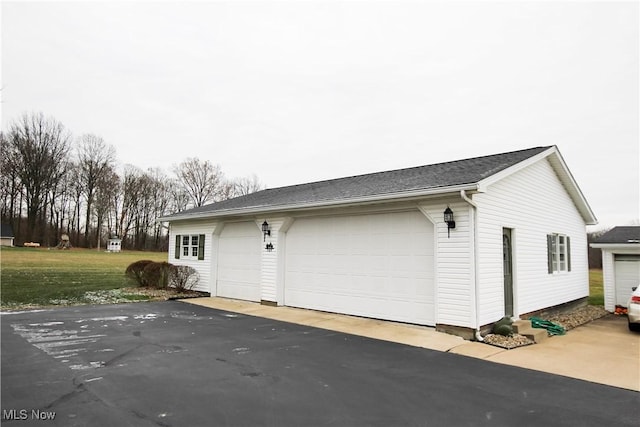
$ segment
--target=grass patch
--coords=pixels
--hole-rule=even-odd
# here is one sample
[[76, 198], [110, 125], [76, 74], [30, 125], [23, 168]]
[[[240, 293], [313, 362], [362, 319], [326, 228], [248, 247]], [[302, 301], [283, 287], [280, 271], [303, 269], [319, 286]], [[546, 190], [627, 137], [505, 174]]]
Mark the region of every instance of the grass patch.
[[589, 269], [589, 288], [590, 292], [588, 300], [589, 305], [597, 305], [604, 306], [604, 295], [603, 278], [603, 274], [602, 270], [596, 269]]
[[[128, 265], [141, 259], [148, 259], [156, 261], [167, 261], [167, 253], [155, 252], [125, 251], [118, 253], [108, 253], [103, 251], [84, 249], [61, 250], [41, 248], [15, 248], [1, 247], [0, 252], [0, 306], [5, 309], [26, 304], [37, 305], [48, 305], [82, 303], [90, 302], [84, 296], [88, 293], [131, 287], [131, 283], [123, 274]], [[132, 300], [142, 300], [146, 297], [138, 295], [132, 296], [121, 295], [122, 298]]]

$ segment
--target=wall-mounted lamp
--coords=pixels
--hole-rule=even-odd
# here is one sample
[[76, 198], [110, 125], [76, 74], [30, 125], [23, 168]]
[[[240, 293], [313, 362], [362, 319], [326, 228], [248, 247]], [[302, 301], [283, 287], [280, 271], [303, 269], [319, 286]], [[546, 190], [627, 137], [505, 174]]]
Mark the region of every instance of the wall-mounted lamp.
[[269, 235], [270, 237], [271, 233], [271, 230], [270, 230], [268, 222], [266, 220], [262, 223], [263, 241], [266, 241], [266, 236]]
[[266, 244], [265, 249], [270, 252], [274, 250], [274, 246], [271, 242]]
[[447, 225], [448, 235], [449, 238], [450, 236], [450, 230], [455, 227], [455, 223], [453, 214], [452, 210], [448, 207], [447, 207], [444, 212], [444, 221]]

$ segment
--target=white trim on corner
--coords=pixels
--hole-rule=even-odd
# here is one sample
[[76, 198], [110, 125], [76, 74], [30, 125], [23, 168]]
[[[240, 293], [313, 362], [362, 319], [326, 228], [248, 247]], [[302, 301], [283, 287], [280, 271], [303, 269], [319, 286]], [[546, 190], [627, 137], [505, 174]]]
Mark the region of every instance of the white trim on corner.
[[277, 232], [278, 234], [278, 240], [279, 250], [277, 254], [276, 279], [275, 287], [276, 303], [279, 306], [285, 305], [286, 267], [287, 233], [293, 223], [294, 223], [295, 219], [291, 217], [286, 217], [281, 221], [283, 221]]
[[217, 227], [220, 224], [216, 224], [216, 228], [214, 230], [211, 234], [211, 274], [209, 288], [210, 296], [213, 297], [217, 296], [218, 271], [219, 251], [219, 244], [220, 234], [224, 226]]

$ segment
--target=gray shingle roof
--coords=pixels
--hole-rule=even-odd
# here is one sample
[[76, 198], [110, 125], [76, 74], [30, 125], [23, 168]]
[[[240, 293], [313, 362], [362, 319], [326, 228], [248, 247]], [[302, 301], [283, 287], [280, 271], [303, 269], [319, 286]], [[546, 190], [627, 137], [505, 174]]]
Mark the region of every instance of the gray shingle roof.
[[226, 211], [232, 211], [318, 203], [346, 202], [352, 199], [380, 196], [411, 191], [437, 189], [476, 183], [544, 151], [552, 147], [536, 147], [530, 149], [416, 167], [367, 174], [270, 189], [187, 210], [162, 218], [164, 220], [179, 216], [202, 216], [208, 213], [221, 214]]
[[640, 244], [640, 226], [617, 226], [607, 232], [598, 238], [594, 243], [617, 244], [637, 243]]

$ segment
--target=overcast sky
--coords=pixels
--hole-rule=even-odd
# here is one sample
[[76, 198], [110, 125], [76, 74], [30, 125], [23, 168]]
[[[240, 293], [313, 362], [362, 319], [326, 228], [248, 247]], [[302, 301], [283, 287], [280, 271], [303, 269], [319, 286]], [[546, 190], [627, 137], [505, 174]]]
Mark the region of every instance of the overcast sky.
[[601, 224], [594, 229], [637, 222], [640, 208], [639, 87], [639, 2], [459, 2], [347, 1], [69, 2], [2, 2], [2, 128], [25, 112], [40, 111], [61, 121], [75, 136], [93, 132], [115, 147], [120, 164], [132, 164], [142, 168], [159, 167], [167, 171], [189, 156], [218, 163], [229, 178], [255, 174], [268, 188], [491, 154], [538, 146], [557, 145]]

